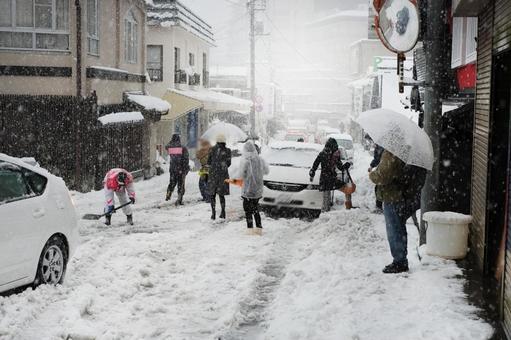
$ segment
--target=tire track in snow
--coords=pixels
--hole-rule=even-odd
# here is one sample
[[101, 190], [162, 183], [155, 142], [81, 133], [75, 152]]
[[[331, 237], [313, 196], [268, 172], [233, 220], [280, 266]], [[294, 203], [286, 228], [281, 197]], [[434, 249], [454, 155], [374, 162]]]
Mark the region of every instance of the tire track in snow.
[[286, 228], [279, 237], [275, 239], [273, 248], [265, 260], [257, 269], [257, 274], [252, 288], [248, 293], [248, 295], [239, 302], [239, 308], [230, 326], [222, 335], [218, 336], [217, 340], [239, 340], [237, 339], [252, 340], [261, 339], [265, 331], [266, 327], [267, 308], [272, 302], [279, 286], [286, 273], [286, 268], [292, 257], [290, 251], [296, 234], [293, 228]]

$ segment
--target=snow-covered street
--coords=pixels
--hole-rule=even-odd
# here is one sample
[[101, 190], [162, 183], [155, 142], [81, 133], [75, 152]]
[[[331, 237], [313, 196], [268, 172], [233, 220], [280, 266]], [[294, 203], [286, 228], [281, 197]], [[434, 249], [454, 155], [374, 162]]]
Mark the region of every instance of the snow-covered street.
[[[488, 339], [494, 330], [476, 315], [477, 309], [469, 305], [464, 294], [462, 272], [454, 262], [428, 257], [419, 262], [416, 253], [417, 232], [413, 224], [409, 225], [409, 274], [383, 275], [381, 269], [391, 261], [386, 238], [383, 216], [372, 213], [374, 199], [372, 186], [366, 178], [370, 154], [358, 148], [353, 173], [358, 186], [353, 203], [360, 208], [347, 211], [339, 201], [335, 209], [312, 222], [296, 219], [263, 219], [264, 233], [262, 237], [246, 234], [239, 191], [233, 189], [227, 201], [227, 221], [211, 222], [209, 205], [199, 202], [197, 173], [191, 173], [187, 179], [184, 207], [177, 207], [163, 200], [168, 179], [167, 174], [136, 184], [138, 198], [134, 210], [135, 226], [125, 225], [125, 215], [118, 213], [112, 217], [112, 226], [106, 227], [102, 222], [80, 221], [81, 245], [70, 262], [64, 286], [47, 286], [0, 298], [0, 339], [280, 339]], [[73, 193], [79, 215], [102, 211], [103, 195], [102, 191], [83, 194]]]

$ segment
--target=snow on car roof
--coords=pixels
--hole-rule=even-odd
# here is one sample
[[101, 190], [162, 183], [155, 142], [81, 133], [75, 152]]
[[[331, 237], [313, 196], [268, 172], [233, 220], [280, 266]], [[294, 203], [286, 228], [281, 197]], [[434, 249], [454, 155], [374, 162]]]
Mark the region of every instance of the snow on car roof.
[[19, 158], [9, 156], [3, 153], [0, 153], [0, 161], [3, 161], [8, 162], [27, 169], [39, 174], [46, 176], [54, 176], [45, 169], [40, 167], [35, 167]]
[[353, 139], [351, 135], [347, 134], [330, 134], [326, 136], [328, 137], [326, 138], [342, 139], [349, 140], [353, 141]]
[[279, 141], [277, 142], [273, 142], [269, 144], [269, 147], [273, 149], [288, 149], [305, 150], [322, 151], [324, 145], [313, 143], [296, 142], [290, 141]]

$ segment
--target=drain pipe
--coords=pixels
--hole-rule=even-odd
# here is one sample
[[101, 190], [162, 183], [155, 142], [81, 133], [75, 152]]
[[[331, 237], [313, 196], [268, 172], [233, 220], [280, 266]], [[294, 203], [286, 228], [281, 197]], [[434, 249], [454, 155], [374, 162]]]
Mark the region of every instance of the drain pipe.
[[75, 0], [76, 14], [76, 96], [81, 98], [82, 88], [82, 56], [82, 14], [81, 16], [82, 10], [80, 0]]

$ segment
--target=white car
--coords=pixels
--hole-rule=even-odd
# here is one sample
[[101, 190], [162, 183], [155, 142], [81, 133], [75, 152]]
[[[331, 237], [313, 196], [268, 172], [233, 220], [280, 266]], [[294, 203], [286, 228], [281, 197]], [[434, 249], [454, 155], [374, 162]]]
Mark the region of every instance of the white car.
[[327, 141], [330, 138], [334, 138], [337, 142], [338, 146], [344, 148], [346, 152], [348, 157], [348, 161], [353, 164], [354, 152], [353, 138], [350, 135], [346, 134], [330, 134], [326, 136]]
[[271, 143], [268, 147], [263, 150], [262, 156], [268, 163], [270, 169], [269, 174], [264, 177], [264, 186], [263, 196], [260, 204], [263, 209], [278, 209], [283, 208], [302, 209], [308, 211], [313, 217], [318, 217], [321, 212], [323, 195], [319, 190], [320, 169], [316, 173], [313, 182], [310, 182], [309, 172], [318, 154], [324, 148], [320, 144], [296, 142], [288, 142], [284, 141]]
[[67, 188], [63, 180], [38, 167], [32, 166], [19, 159], [0, 154], [0, 292], [31, 284], [57, 284], [63, 282], [68, 261], [75, 249], [78, 237], [76, 212]]

